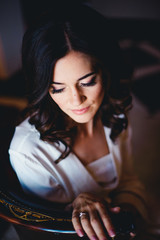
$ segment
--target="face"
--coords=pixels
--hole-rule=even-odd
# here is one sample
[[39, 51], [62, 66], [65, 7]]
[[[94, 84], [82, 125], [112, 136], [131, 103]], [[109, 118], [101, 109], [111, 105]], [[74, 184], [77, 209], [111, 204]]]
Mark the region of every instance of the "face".
[[49, 94], [62, 111], [68, 115], [71, 118], [78, 123], [87, 123], [92, 121], [100, 106], [102, 102], [104, 96], [104, 92], [102, 84], [102, 80], [100, 74], [95, 72], [94, 71], [91, 63], [91, 59], [86, 55], [82, 53], [78, 52], [71, 51], [64, 57], [58, 60], [55, 65], [53, 75], [53, 81], [51, 86], [49, 90]]

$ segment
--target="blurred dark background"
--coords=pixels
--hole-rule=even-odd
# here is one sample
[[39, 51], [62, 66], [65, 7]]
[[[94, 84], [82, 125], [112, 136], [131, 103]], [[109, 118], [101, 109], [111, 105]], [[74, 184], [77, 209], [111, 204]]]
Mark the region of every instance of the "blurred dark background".
[[[160, 18], [160, 1], [158, 0], [107, 0], [88, 0], [87, 3], [99, 11], [108, 18], [110, 22], [127, 60], [135, 69], [133, 89], [134, 94], [145, 104], [146, 104], [150, 112], [154, 113], [159, 110], [160, 98], [158, 92], [158, 88], [160, 67], [159, 63], [160, 57], [160, 38], [159, 34]], [[59, 0], [44, 0], [35, 1], [27, 0], [1, 0], [0, 3], [0, 95], [18, 97], [23, 98], [25, 95], [25, 86], [23, 76], [21, 70], [21, 43], [23, 34], [26, 29], [33, 21], [37, 16], [55, 4]], [[150, 76], [152, 76], [152, 84], [150, 84]], [[145, 82], [145, 89], [143, 88]]]
[[[129, 116], [133, 131], [133, 141], [134, 163], [137, 173], [146, 186], [152, 198], [155, 215], [160, 215], [160, 209], [159, 205], [160, 195], [160, 95], [159, 91], [160, 73], [160, 0], [91, 0], [86, 2], [107, 17], [112, 27], [126, 60], [134, 69], [132, 83], [133, 107]], [[4, 169], [7, 164], [5, 160], [7, 157], [7, 151], [14, 129], [16, 122], [16, 118], [20, 111], [24, 109], [27, 104], [26, 98], [25, 83], [21, 68], [21, 44], [23, 35], [26, 29], [39, 14], [57, 2], [53, 0], [11, 0], [1, 0], [0, 3], [0, 169]], [[1, 173], [1, 181], [3, 181], [3, 176], [6, 172]], [[156, 224], [160, 224], [160, 217], [158, 217]], [[6, 227], [6, 225], [1, 224], [1, 229]], [[0, 232], [0, 240], [1, 238], [1, 230]], [[7, 238], [2, 240], [9, 240]]]

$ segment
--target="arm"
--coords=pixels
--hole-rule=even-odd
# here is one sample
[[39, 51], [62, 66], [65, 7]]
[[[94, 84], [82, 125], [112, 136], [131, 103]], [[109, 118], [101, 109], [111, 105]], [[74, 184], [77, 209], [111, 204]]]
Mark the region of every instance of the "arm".
[[10, 149], [9, 151], [10, 157], [10, 161], [12, 166], [25, 193], [29, 194], [36, 195], [47, 200], [53, 201], [57, 201], [66, 199], [65, 192], [63, 188], [60, 184], [56, 175], [56, 173], [50, 171], [41, 164], [36, 157], [31, 158], [24, 154], [14, 151]]

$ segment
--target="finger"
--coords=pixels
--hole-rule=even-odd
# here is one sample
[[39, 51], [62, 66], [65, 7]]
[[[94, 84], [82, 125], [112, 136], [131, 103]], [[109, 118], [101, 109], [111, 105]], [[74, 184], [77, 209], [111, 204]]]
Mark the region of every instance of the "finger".
[[90, 221], [91, 225], [95, 232], [99, 240], [100, 239], [107, 240], [106, 233], [105, 233], [103, 224], [101, 220], [100, 219], [99, 215], [97, 211], [92, 211], [90, 214]]
[[110, 218], [106, 208], [102, 203], [98, 202], [97, 205], [97, 209], [99, 213], [100, 217], [101, 218], [104, 225], [110, 237], [112, 237], [112, 238], [116, 236], [116, 232], [114, 227], [111, 221], [111, 218]]
[[84, 231], [83, 231], [79, 217], [79, 212], [75, 211], [73, 211], [72, 216], [72, 223], [74, 228], [76, 232], [79, 237], [83, 237], [84, 235]]
[[98, 240], [98, 239], [94, 230], [90, 222], [90, 217], [86, 215], [83, 215], [80, 219], [82, 227], [84, 231], [87, 235], [89, 239], [94, 240]]

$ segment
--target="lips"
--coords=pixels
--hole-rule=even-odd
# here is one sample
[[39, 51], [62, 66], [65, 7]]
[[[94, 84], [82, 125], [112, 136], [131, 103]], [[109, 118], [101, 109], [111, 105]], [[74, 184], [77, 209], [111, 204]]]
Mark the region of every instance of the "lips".
[[87, 108], [77, 109], [72, 110], [72, 112], [78, 115], [80, 115], [86, 113], [89, 109], [91, 107], [85, 107]]

